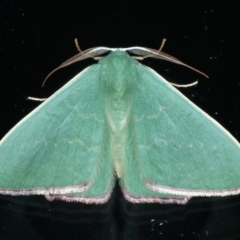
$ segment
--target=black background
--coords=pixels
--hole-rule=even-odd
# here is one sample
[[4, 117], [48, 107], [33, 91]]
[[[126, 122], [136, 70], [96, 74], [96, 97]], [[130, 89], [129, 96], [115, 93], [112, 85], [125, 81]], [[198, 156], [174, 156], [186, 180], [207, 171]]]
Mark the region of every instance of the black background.
[[[153, 59], [144, 60], [144, 64], [153, 68], [171, 82], [188, 83], [198, 79], [199, 83], [196, 87], [180, 90], [192, 101], [220, 123], [240, 142], [239, 116], [240, 104], [239, 55], [239, 15], [237, 6], [230, 2], [208, 1], [206, 5], [196, 1], [158, 1], [158, 5], [154, 6], [152, 1], [132, 2], [117, 1], [112, 3], [71, 1], [1, 1], [0, 6], [0, 56], [1, 60], [0, 83], [0, 139], [17, 123], [40, 103], [25, 100], [27, 96], [44, 97], [49, 96], [80, 71], [95, 61], [90, 59], [73, 65], [54, 74], [44, 88], [40, 88], [42, 81], [51, 70], [70, 57], [77, 53], [73, 40], [77, 38], [82, 49], [98, 46], [119, 47], [139, 46], [158, 48], [163, 38], [168, 38], [163, 50], [209, 75], [209, 80], [183, 67]], [[222, 198], [194, 198], [185, 206], [172, 205], [146, 204], [135, 205], [125, 201], [117, 185], [109, 202], [100, 206], [58, 202], [49, 202], [42, 196], [22, 197], [0, 196], [0, 239], [240, 239], [240, 200], [239, 196]]]

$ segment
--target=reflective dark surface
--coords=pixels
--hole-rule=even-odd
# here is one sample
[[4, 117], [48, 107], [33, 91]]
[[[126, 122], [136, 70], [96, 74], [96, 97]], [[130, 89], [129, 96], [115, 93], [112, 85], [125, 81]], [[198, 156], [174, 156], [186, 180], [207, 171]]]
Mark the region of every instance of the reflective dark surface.
[[109, 202], [104, 205], [89, 205], [73, 203], [66, 203], [58, 201], [53, 202], [49, 202], [42, 197], [1, 197], [0, 202], [0, 213], [1, 239], [209, 239], [240, 239], [240, 197], [214, 198], [197, 198], [193, 199], [186, 205], [134, 204], [126, 202], [123, 198], [117, 185]]
[[[48, 97], [84, 68], [94, 63], [91, 59], [81, 62], [55, 73], [48, 81], [45, 87], [41, 89], [41, 83], [48, 73], [67, 59], [77, 53], [73, 40], [76, 36], [82, 49], [98, 46], [120, 47], [139, 46], [158, 48], [163, 38], [167, 38], [164, 51], [195, 67], [209, 75], [209, 80], [180, 66], [153, 59], [144, 60], [144, 63], [154, 69], [169, 81], [181, 84], [198, 80], [199, 84], [195, 87], [181, 90], [186, 96], [225, 127], [240, 142], [240, 73], [238, 25], [239, 21], [238, 7], [233, 3], [214, 1], [209, 1], [206, 5], [189, 1], [160, 1], [160, 6], [147, 1], [139, 2], [133, 7], [123, 2], [95, 5], [95, 3], [78, 1], [66, 2], [9, 0], [0, 2], [0, 56], [1, 60], [0, 83], [0, 139], [20, 120], [36, 107], [40, 103], [25, 100], [27, 96]], [[135, 239], [139, 240], [144, 239], [240, 239], [240, 196], [220, 198], [194, 198], [187, 205], [132, 204], [125, 201], [117, 185], [109, 202], [100, 206], [56, 201], [48, 202], [43, 196], [20, 197], [0, 196], [0, 239]]]

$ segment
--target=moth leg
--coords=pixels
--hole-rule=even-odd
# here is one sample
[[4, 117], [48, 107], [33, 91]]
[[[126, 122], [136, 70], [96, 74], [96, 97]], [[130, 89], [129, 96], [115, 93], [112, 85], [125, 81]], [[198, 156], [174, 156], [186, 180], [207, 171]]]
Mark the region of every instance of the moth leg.
[[159, 49], [158, 48], [158, 52], [161, 52], [163, 47], [164, 47], [166, 40], [167, 39], [163, 39]]

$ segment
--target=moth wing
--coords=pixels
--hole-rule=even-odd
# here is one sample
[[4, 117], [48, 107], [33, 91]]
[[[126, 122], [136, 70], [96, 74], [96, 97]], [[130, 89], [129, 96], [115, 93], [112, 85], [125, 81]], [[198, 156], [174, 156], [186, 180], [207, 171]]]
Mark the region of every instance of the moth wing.
[[[109, 138], [105, 122], [105, 97], [99, 78], [100, 65], [94, 65], [86, 69], [76, 76], [47, 100], [22, 120], [4, 137], [0, 143], [0, 193], [16, 195], [23, 194], [65, 194], [73, 192], [83, 192], [89, 190], [90, 192], [83, 195], [80, 201], [84, 201], [84, 197], [89, 199], [93, 196], [107, 195], [111, 189], [112, 185], [112, 174], [109, 153]], [[97, 191], [90, 191], [91, 186], [98, 181], [105, 170], [105, 179], [98, 184]]]
[[[120, 180], [120, 184], [124, 195], [127, 200], [134, 203], [172, 203], [185, 204], [189, 199], [189, 197], [185, 196], [166, 194], [162, 192], [153, 191], [147, 187], [142, 174], [143, 172], [141, 168], [142, 167], [139, 163], [139, 156], [137, 146], [135, 140], [136, 140], [135, 136], [135, 129], [130, 126], [130, 130], [131, 129], [128, 133], [126, 145], [126, 155], [124, 161], [124, 168], [123, 166], [124, 172], [122, 177]], [[146, 163], [144, 168], [152, 167]]]
[[[140, 184], [145, 186], [154, 192], [158, 192], [162, 194], [167, 194], [170, 202], [174, 200], [171, 195], [182, 196], [188, 198], [192, 196], [222, 196], [240, 193], [240, 146], [236, 139], [212, 118], [195, 105], [153, 70], [140, 64], [137, 66], [139, 73], [139, 83], [133, 94], [132, 119], [130, 121], [132, 125], [131, 130], [129, 134], [130, 142], [135, 150], [129, 155], [134, 156], [135, 173], [138, 177]], [[128, 188], [135, 191], [141, 196], [144, 189], [137, 188], [132, 184], [134, 177], [129, 172], [124, 179], [126, 192]], [[128, 149], [126, 152], [130, 153]]]

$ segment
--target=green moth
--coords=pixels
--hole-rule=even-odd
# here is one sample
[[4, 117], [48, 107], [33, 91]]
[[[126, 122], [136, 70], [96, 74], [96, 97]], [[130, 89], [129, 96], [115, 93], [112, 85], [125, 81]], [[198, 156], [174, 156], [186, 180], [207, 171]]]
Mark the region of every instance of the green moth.
[[[126, 199], [131, 202], [138, 203], [151, 202], [184, 204], [193, 196], [226, 196], [240, 193], [240, 145], [234, 137], [218, 123], [191, 102], [166, 80], [150, 68], [139, 63], [136, 59], [152, 57], [170, 61], [191, 68], [177, 59], [158, 50], [140, 47], [112, 49], [105, 47], [96, 47], [79, 53], [58, 67], [58, 69], [80, 60], [90, 57], [96, 58], [100, 55], [111, 51], [109, 55], [101, 58], [98, 63], [87, 68], [80, 73], [17, 124], [0, 142], [0, 194], [21, 195], [27, 195], [36, 194], [45, 195], [48, 200], [60, 199], [61, 200], [100, 204], [105, 203], [109, 198], [116, 179], [120, 179], [120, 184]], [[134, 59], [127, 52], [137, 55]]]

